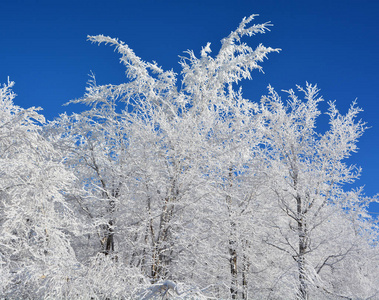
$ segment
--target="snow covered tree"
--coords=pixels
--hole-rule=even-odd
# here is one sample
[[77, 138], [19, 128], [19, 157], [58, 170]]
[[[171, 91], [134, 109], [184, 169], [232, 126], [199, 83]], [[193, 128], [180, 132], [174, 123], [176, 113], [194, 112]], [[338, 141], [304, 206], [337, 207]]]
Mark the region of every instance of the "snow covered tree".
[[[253, 69], [260, 69], [258, 62], [263, 60], [267, 54], [277, 50], [260, 45], [254, 50], [240, 41], [241, 37], [265, 32], [267, 24], [245, 27], [254, 17], [243, 20], [238, 28], [222, 41], [222, 47], [215, 59], [209, 56], [210, 49], [209, 44], [203, 49], [199, 60], [190, 50], [188, 59], [183, 58], [181, 64], [183, 68], [183, 90], [177, 91], [176, 76], [172, 71], [164, 72], [154, 63], [147, 63], [138, 58], [128, 46], [117, 40], [102, 36], [90, 37], [90, 41], [113, 44], [122, 56], [121, 61], [127, 68], [128, 82], [117, 86], [109, 85], [97, 86], [94, 80], [81, 100], [73, 101], [90, 105], [90, 110], [71, 117], [63, 116], [56, 125], [63, 129], [62, 140], [71, 141], [61, 146], [66, 148], [67, 158], [66, 163], [71, 167], [80, 181], [81, 189], [87, 191], [87, 196], [75, 196], [79, 205], [94, 225], [107, 230], [96, 235], [108, 246], [108, 238], [112, 236], [111, 247], [105, 248], [106, 252], [114, 249], [115, 235], [118, 242], [116, 253], [119, 259], [127, 259], [131, 265], [139, 266], [153, 282], [161, 279], [182, 278], [186, 273], [188, 261], [182, 261], [185, 257], [196, 264], [204, 259], [200, 245], [191, 245], [192, 238], [201, 241], [200, 237], [193, 233], [201, 234], [203, 228], [197, 226], [210, 203], [203, 201], [212, 189], [221, 187], [222, 176], [217, 179], [218, 184], [209, 183], [210, 173], [217, 174], [208, 160], [219, 161], [211, 149], [221, 152], [226, 139], [232, 139], [232, 132], [222, 132], [220, 126], [227, 129], [232, 118], [225, 119], [225, 114], [231, 113], [238, 114], [238, 101], [243, 101], [240, 94], [232, 89], [232, 84], [249, 77]], [[112, 213], [112, 217], [104, 218], [104, 210]], [[228, 104], [234, 101], [234, 113]], [[195, 258], [186, 255], [192, 253], [196, 251]], [[224, 171], [229, 172], [229, 162]], [[226, 253], [233, 251], [226, 246]], [[117, 189], [117, 198], [112, 192]], [[201, 269], [208, 263], [202, 263]]]
[[361, 237], [353, 231], [348, 231], [350, 226], [347, 220], [352, 213], [357, 217], [366, 217], [367, 199], [362, 198], [357, 191], [345, 192], [344, 186], [358, 178], [360, 170], [354, 166], [346, 163], [346, 159], [357, 150], [357, 141], [365, 129], [365, 124], [355, 118], [360, 111], [354, 102], [345, 116], [339, 113], [334, 102], [329, 102], [329, 130], [323, 133], [317, 132], [316, 121], [321, 112], [317, 104], [323, 100], [318, 94], [317, 86], [308, 84], [305, 89], [297, 87], [305, 96], [305, 102], [298, 98], [293, 90], [288, 91], [289, 98], [285, 104], [274, 90], [269, 86], [269, 95], [263, 97], [261, 103], [262, 117], [265, 121], [265, 131], [264, 144], [267, 150], [269, 171], [267, 178], [271, 185], [272, 192], [270, 196], [277, 206], [267, 224], [278, 232], [278, 236], [268, 234], [264, 242], [291, 256], [297, 266], [298, 280], [297, 299], [311, 299], [312, 289], [319, 288], [333, 295], [337, 290], [329, 290], [322, 282], [324, 270], [341, 261], [359, 249], [358, 241]]
[[13, 104], [15, 95], [12, 91], [13, 82], [9, 82], [0, 89], [0, 256], [2, 267], [2, 295], [8, 296], [12, 298], [38, 298], [43, 296], [60, 297], [64, 296], [73, 272], [77, 263], [75, 255], [70, 243], [70, 234], [77, 233], [76, 222], [65, 200], [64, 195], [69, 189], [74, 176], [63, 166], [61, 154], [53, 148], [52, 144], [45, 140], [40, 133], [44, 117], [38, 113], [36, 108], [23, 109]]
[[156, 64], [143, 61], [122, 41], [101, 35], [88, 37], [91, 42], [111, 44], [121, 56], [120, 60], [126, 69], [126, 82], [119, 85], [98, 85], [93, 75], [83, 97], [69, 102], [87, 105], [88, 109], [71, 115], [64, 114], [47, 125], [36, 108], [22, 109], [13, 104], [12, 82], [0, 90], [0, 294], [10, 298], [147, 299], [353, 299], [375, 298], [378, 294], [378, 229], [366, 210], [368, 204], [376, 199], [364, 198], [362, 189], [348, 190], [347, 184], [358, 178], [361, 169], [349, 165], [347, 160], [357, 149], [357, 142], [366, 125], [356, 118], [360, 110], [354, 102], [345, 115], [339, 113], [334, 102], [329, 102], [329, 130], [323, 132], [315, 125], [320, 115], [318, 89], [312, 84], [298, 90], [306, 97], [302, 101], [293, 90], [288, 91], [289, 98], [284, 102], [271, 86], [260, 102], [244, 99], [240, 85], [243, 79], [250, 79], [268, 54], [279, 50], [259, 45], [255, 50], [242, 41], [245, 37], [266, 32], [270, 23], [248, 26], [255, 16], [243, 19], [238, 28], [221, 41], [221, 50], [212, 57], [209, 43], [202, 49], [199, 58], [190, 50], [181, 59], [181, 77], [172, 71], [165, 71]]
[[[306, 300], [312, 294], [344, 296], [340, 283], [331, 276], [328, 269], [331, 265], [339, 267], [363, 249], [358, 246], [362, 236], [357, 228], [370, 222], [362, 217], [366, 209], [363, 205], [357, 192], [346, 193], [342, 186], [358, 177], [359, 171], [345, 164], [343, 160], [356, 150], [356, 142], [366, 128], [363, 123], [354, 121], [359, 109], [353, 105], [346, 116], [339, 115], [334, 103], [330, 103], [330, 130], [322, 134], [316, 131], [316, 120], [319, 115], [317, 88], [309, 84], [304, 90], [306, 102], [300, 101], [292, 90], [288, 102], [284, 104], [273, 88], [260, 104], [244, 99], [236, 86], [243, 79], [251, 79], [251, 70], [262, 68], [258, 64], [268, 53], [279, 50], [259, 45], [255, 50], [240, 41], [242, 37], [264, 32], [269, 24], [246, 26], [254, 16], [241, 22], [239, 27], [223, 40], [221, 49], [215, 57], [210, 56], [210, 44], [202, 49], [200, 59], [191, 50], [181, 61], [183, 78], [179, 90], [175, 73], [163, 70], [154, 63], [143, 62], [125, 43], [105, 36], [89, 37], [90, 41], [115, 45], [126, 68], [127, 82], [123, 84], [98, 86], [94, 78], [83, 98], [72, 102], [89, 104], [90, 110], [69, 117], [64, 115], [54, 126], [61, 129], [60, 145], [67, 155], [66, 164], [77, 176], [77, 193], [72, 195], [73, 203], [86, 219], [89, 227], [88, 237], [92, 242], [81, 248], [86, 253], [112, 255], [116, 263], [136, 267], [155, 285], [164, 280], [178, 280], [194, 286], [207, 287], [209, 295], [222, 298], [277, 297], [284, 295]], [[350, 229], [332, 240], [333, 229], [341, 226]], [[352, 218], [351, 211], [361, 211]], [[84, 239], [78, 245], [86, 244]]]

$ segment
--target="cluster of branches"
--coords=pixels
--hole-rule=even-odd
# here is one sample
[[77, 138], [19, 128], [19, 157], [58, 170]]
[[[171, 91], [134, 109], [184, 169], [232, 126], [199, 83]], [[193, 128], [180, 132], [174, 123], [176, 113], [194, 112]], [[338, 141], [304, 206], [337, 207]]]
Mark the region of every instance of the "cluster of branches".
[[254, 49], [243, 42], [242, 38], [267, 31], [269, 23], [249, 26], [253, 16], [243, 20], [237, 29], [224, 39], [217, 55], [211, 56], [210, 44], [203, 48], [199, 58], [190, 50], [181, 60], [182, 76], [178, 84], [175, 72], [162, 70], [157, 64], [143, 61], [123, 42], [104, 36], [89, 36], [91, 42], [110, 44], [116, 48], [126, 69], [127, 82], [119, 85], [97, 85], [93, 76], [83, 98], [70, 102], [88, 104], [88, 110], [60, 117], [46, 125], [35, 107], [25, 110], [14, 105], [11, 81], [0, 90], [0, 294], [6, 298], [156, 299], [168, 298], [179, 299], [365, 299], [378, 296], [379, 276], [377, 228], [367, 211], [368, 204], [376, 200], [364, 197], [361, 189], [349, 190], [346, 185], [358, 178], [361, 169], [347, 164], [346, 159], [357, 150], [357, 142], [366, 125], [356, 118], [361, 109], [353, 103], [346, 114], [339, 113], [334, 102], [328, 102], [329, 130], [322, 132], [316, 128], [316, 122], [321, 113], [319, 103], [323, 100], [315, 84], [283, 92], [288, 96], [285, 101], [271, 86], [259, 102], [244, 99], [238, 85], [242, 79], [250, 79], [252, 71], [261, 69], [260, 64], [269, 53], [281, 50], [260, 46]]

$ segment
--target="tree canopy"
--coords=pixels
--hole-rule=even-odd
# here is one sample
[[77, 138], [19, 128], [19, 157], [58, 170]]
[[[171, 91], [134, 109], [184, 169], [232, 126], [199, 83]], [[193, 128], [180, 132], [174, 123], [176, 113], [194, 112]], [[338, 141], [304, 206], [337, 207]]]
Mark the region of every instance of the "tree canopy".
[[[260, 44], [254, 49], [245, 42], [245, 38], [266, 32], [271, 23], [251, 25], [253, 14], [221, 41], [221, 48], [214, 57], [209, 43], [197, 54], [188, 50], [180, 60], [181, 74], [163, 70], [157, 63], [142, 61], [125, 42], [101, 35], [88, 37], [90, 42], [110, 44], [121, 56], [120, 60], [126, 69], [126, 82], [119, 85], [98, 85], [92, 75], [84, 97], [68, 102], [86, 104], [88, 109], [70, 115], [64, 114], [47, 123], [36, 108], [22, 109], [13, 103], [12, 81], [0, 88], [0, 293], [4, 298], [47, 299], [231, 299], [373, 299], [379, 296], [379, 267], [378, 229], [374, 219], [367, 212], [368, 205], [377, 199], [365, 197], [362, 189], [349, 189], [348, 185], [360, 176], [361, 168], [348, 164], [347, 158], [357, 151], [357, 142], [366, 129], [365, 123], [358, 119], [360, 109], [354, 101], [346, 114], [339, 113], [335, 102], [328, 102], [327, 112], [321, 110], [320, 103], [324, 101], [317, 86], [308, 83], [278, 94], [271, 85], [261, 99], [244, 99], [241, 84], [243, 79], [250, 79], [262, 70], [262, 64], [269, 54], [281, 51]], [[322, 131], [316, 125], [322, 113], [329, 115], [328, 130]]]

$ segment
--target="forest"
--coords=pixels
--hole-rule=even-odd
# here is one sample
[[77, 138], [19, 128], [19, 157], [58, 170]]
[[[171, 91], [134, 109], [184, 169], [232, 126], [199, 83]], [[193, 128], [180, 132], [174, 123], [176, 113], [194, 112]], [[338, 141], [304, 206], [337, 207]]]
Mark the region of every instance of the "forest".
[[[85, 105], [86, 109], [70, 114], [63, 114], [47, 123], [39, 108], [22, 108], [14, 104], [13, 82], [9, 80], [0, 89], [0, 299], [359, 299], [379, 299], [379, 263], [378, 226], [375, 218], [368, 213], [368, 204], [378, 201], [376, 197], [366, 197], [363, 188], [350, 188], [361, 172], [359, 167], [348, 163], [348, 158], [358, 150], [357, 143], [368, 126], [358, 117], [361, 109], [354, 101], [345, 115], [340, 113], [336, 102], [328, 101], [323, 112], [320, 104], [325, 102], [316, 84], [307, 83], [285, 91], [277, 91], [271, 85], [260, 99], [245, 99], [241, 87], [258, 72], [267, 56], [281, 50], [259, 45], [253, 49], [247, 42], [250, 37], [267, 32], [271, 23], [253, 24], [254, 15], [243, 19], [239, 26], [222, 40], [218, 53], [213, 56], [209, 42], [198, 55], [189, 50], [180, 58], [181, 74], [164, 70], [156, 63], [143, 61], [126, 43], [103, 35], [87, 36], [90, 43], [110, 45], [120, 56], [126, 75], [125, 83], [98, 85], [92, 74], [83, 97], [67, 102], [71, 106]], [[327, 124], [320, 127], [320, 116], [328, 116]]]

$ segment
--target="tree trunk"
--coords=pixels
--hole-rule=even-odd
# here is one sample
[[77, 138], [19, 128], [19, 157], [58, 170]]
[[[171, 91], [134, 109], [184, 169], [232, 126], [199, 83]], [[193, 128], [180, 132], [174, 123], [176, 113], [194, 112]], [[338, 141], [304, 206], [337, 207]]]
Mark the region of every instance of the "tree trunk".
[[244, 252], [242, 258], [242, 265], [243, 263], [242, 270], [242, 299], [248, 299], [248, 275], [250, 264], [248, 256], [245, 251], [246, 251], [247, 246], [248, 242], [245, 240], [243, 244], [243, 250]]
[[114, 250], [114, 235], [113, 224], [113, 220], [109, 220], [108, 224], [107, 225], [106, 242], [105, 240], [104, 254], [107, 255], [113, 252]]
[[[233, 221], [234, 215], [233, 217], [231, 198], [230, 194], [227, 194], [226, 199], [228, 208], [230, 228], [229, 241], [229, 261], [231, 276], [231, 282], [230, 291], [232, 299], [237, 299], [238, 292], [237, 285], [238, 285], [237, 278], [238, 273], [237, 266], [237, 252], [236, 245], [237, 247], [236, 234], [236, 224], [234, 220]], [[232, 169], [230, 166], [229, 171], [229, 188], [233, 187], [232, 186]]]
[[237, 292], [238, 294], [237, 285], [237, 252], [235, 248], [235, 246], [236, 242], [233, 240], [229, 240], [229, 252], [230, 256], [229, 261], [230, 265], [231, 277], [231, 282], [230, 291], [232, 299], [237, 299]]
[[[114, 252], [114, 230], [113, 228], [114, 224], [114, 220], [110, 219], [107, 224], [105, 229], [106, 231], [105, 236], [105, 240], [103, 244], [103, 252], [106, 256]], [[119, 195], [119, 189], [117, 188], [112, 190], [111, 197], [107, 194], [107, 198], [109, 199], [109, 203], [108, 212], [110, 216], [112, 216], [115, 210], [115, 206], [116, 204], [114, 198], [117, 198]]]
[[167, 279], [169, 274], [168, 268], [171, 263], [173, 252], [169, 249], [173, 246], [172, 235], [172, 231], [170, 223], [173, 217], [174, 211], [174, 205], [177, 200], [179, 192], [177, 189], [175, 180], [173, 180], [171, 190], [171, 194], [165, 197], [161, 215], [160, 218], [159, 230], [156, 237], [154, 241], [152, 272], [151, 272], [153, 283], [157, 282], [161, 279]]
[[308, 245], [307, 236], [307, 230], [305, 216], [302, 210], [302, 199], [298, 194], [296, 198], [297, 202], [297, 212], [298, 216], [297, 219], [298, 239], [299, 237], [298, 244], [298, 255], [297, 259], [299, 278], [299, 285], [298, 298], [302, 300], [308, 300], [308, 294], [306, 278], [305, 257]]

